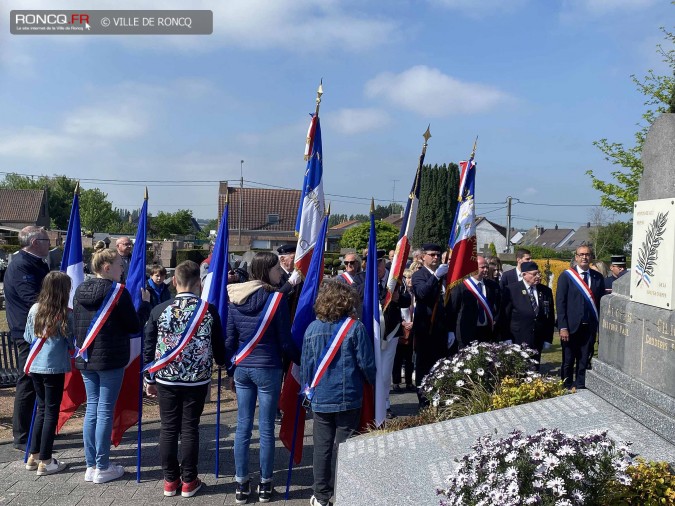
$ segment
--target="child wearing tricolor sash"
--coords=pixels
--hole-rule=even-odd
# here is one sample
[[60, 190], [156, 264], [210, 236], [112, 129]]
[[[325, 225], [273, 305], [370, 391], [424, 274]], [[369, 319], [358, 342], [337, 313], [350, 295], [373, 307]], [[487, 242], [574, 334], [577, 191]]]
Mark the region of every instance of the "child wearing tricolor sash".
[[338, 446], [354, 433], [359, 425], [363, 397], [364, 383], [376, 384], [376, 371], [373, 345], [367, 334], [365, 327], [356, 317], [357, 294], [349, 286], [333, 281], [325, 281], [320, 288], [314, 307], [317, 319], [309, 325], [304, 336], [301, 363], [301, 383], [304, 387], [305, 396], [314, 414], [313, 438], [314, 450], [313, 456], [314, 494], [309, 503], [313, 506], [327, 506], [334, 492], [334, 477]]
[[260, 482], [258, 488], [258, 502], [267, 502], [272, 498], [275, 445], [275, 417], [281, 389], [282, 375], [282, 356], [286, 356], [295, 363], [299, 363], [300, 353], [292, 341], [289, 308], [284, 294], [275, 291], [282, 278], [282, 270], [277, 256], [270, 252], [255, 253], [251, 263], [251, 281], [227, 285], [229, 298], [226, 349], [228, 357], [228, 375], [233, 376], [236, 390], [238, 408], [237, 425], [234, 442], [236, 491], [234, 500], [238, 504], [246, 504], [251, 493], [251, 476], [249, 466], [249, 451], [257, 399], [259, 404], [260, 462]]
[[25, 370], [31, 377], [37, 395], [37, 404], [26, 469], [32, 471], [37, 470], [37, 476], [49, 475], [65, 470], [66, 464], [52, 457], [52, 453], [60, 406], [63, 394], [65, 374], [71, 370], [71, 363], [69, 351], [72, 347], [73, 323], [71, 314], [68, 309], [71, 281], [67, 274], [56, 271], [47, 274], [43, 281], [37, 303], [32, 306], [28, 315], [24, 338], [31, 346]]
[[92, 270], [97, 277], [84, 281], [76, 290], [73, 301], [73, 312], [77, 352], [74, 366], [81, 372], [86, 392], [86, 409], [83, 428], [84, 453], [87, 467], [83, 480], [99, 484], [120, 478], [125, 472], [121, 465], [109, 462], [114, 409], [119, 395], [125, 370], [130, 358], [130, 335], [139, 333], [150, 313], [150, 293], [142, 288], [142, 302], [137, 312], [128, 291], [120, 281], [124, 269], [122, 259], [115, 249], [103, 249], [94, 252], [91, 262]]
[[[197, 467], [199, 455], [199, 424], [211, 378], [213, 361], [221, 366], [225, 365], [225, 350], [223, 330], [219, 316], [215, 307], [200, 299], [201, 284], [199, 265], [189, 260], [177, 265], [172, 281], [177, 293], [176, 297], [159, 305], [153, 309], [144, 331], [144, 354], [146, 389], [149, 396], [158, 395], [161, 421], [162, 420], [159, 439], [161, 463], [164, 475], [164, 496], [173, 496], [179, 493], [184, 497], [193, 497], [202, 486]], [[181, 440], [181, 461], [177, 460], [179, 435]]]

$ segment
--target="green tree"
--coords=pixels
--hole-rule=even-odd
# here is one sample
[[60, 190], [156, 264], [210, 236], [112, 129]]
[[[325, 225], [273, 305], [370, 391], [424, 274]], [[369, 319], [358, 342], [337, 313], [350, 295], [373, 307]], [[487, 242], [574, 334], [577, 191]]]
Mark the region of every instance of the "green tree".
[[332, 214], [329, 216], [329, 220], [328, 224], [329, 228], [348, 220], [348, 218], [346, 214]]
[[[595, 176], [591, 169], [586, 172], [591, 178], [593, 188], [601, 192], [601, 205], [606, 208], [619, 213], [631, 213], [638, 194], [639, 182], [643, 172], [643, 166], [640, 157], [645, 139], [650, 126], [658, 115], [665, 112], [675, 112], [675, 48], [665, 49], [660, 43], [657, 47], [657, 53], [661, 55], [664, 62], [668, 64], [672, 71], [670, 76], [657, 76], [652, 69], [641, 79], [631, 74], [631, 78], [638, 89], [648, 99], [643, 103], [649, 108], [642, 116], [644, 123], [637, 125], [642, 127], [635, 135], [635, 145], [631, 147], [625, 147], [623, 143], [611, 142], [604, 138], [592, 143], [605, 154], [605, 158], [613, 164], [621, 167], [610, 174], [616, 182], [604, 181]], [[668, 31], [664, 28], [660, 28], [664, 34], [668, 44], [675, 43], [675, 33]]]
[[150, 232], [150, 236], [157, 238], [167, 238], [173, 234], [180, 235], [186, 235], [193, 232], [192, 214], [192, 210], [179, 210], [174, 213], [169, 213], [160, 211], [156, 216], [150, 218], [149, 222]]
[[111, 203], [107, 198], [107, 194], [99, 189], [82, 189], [80, 192], [80, 213], [81, 225], [85, 230], [93, 232], [108, 231], [112, 228], [117, 228], [120, 224], [119, 215], [113, 208]]
[[614, 254], [621, 254], [630, 255], [631, 251], [632, 231], [632, 223], [628, 222], [616, 221], [596, 228], [591, 234], [591, 238], [593, 245], [596, 258], [604, 260], [609, 260], [610, 256]]
[[369, 220], [369, 216], [365, 214], [354, 214], [350, 215], [349, 220], [355, 220], [361, 222], [368, 222]]
[[443, 248], [447, 245], [458, 201], [459, 181], [459, 167], [454, 163], [439, 165], [424, 165], [422, 170], [421, 179], [420, 198], [415, 229], [412, 243], [416, 246], [429, 242], [438, 244]]
[[[343, 248], [352, 248], [360, 251], [366, 248], [368, 243], [370, 228], [370, 223], [366, 222], [347, 230], [341, 238], [340, 245]], [[377, 245], [378, 249], [384, 249], [388, 251], [394, 249], [398, 239], [399, 231], [395, 226], [383, 221], [375, 221], [375, 227], [377, 238]]]

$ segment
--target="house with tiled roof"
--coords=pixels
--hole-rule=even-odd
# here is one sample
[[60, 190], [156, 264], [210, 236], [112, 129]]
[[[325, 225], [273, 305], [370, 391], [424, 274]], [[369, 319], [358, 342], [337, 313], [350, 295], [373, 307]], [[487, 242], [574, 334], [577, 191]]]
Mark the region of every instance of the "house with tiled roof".
[[225, 204], [228, 203], [229, 241], [230, 249], [234, 251], [245, 251], [253, 249], [268, 250], [273, 250], [281, 244], [296, 242], [295, 231], [295, 225], [301, 194], [300, 190], [293, 190], [266, 188], [242, 188], [235, 186], [230, 186], [225, 182], [221, 182], [219, 187], [218, 206], [218, 217], [222, 216]]
[[0, 189], [0, 227], [8, 229], [21, 229], [29, 225], [38, 226], [49, 227], [50, 221], [48, 207], [48, 198], [46, 190], [24, 189]]
[[574, 229], [560, 228], [557, 225], [553, 228], [544, 230], [534, 241], [529, 244], [543, 247], [555, 250], [566, 250], [565, 243], [571, 238], [574, 233]]
[[327, 231], [327, 251], [333, 252], [340, 251], [340, 241], [344, 233], [348, 230], [352, 228], [361, 224], [360, 220], [347, 220], [331, 227]]
[[576, 251], [576, 248], [583, 245], [591, 246], [592, 248], [595, 239], [594, 235], [597, 233], [598, 227], [592, 226], [589, 221], [585, 226], [580, 227], [564, 244], [560, 245], [560, 250], [572, 251]]

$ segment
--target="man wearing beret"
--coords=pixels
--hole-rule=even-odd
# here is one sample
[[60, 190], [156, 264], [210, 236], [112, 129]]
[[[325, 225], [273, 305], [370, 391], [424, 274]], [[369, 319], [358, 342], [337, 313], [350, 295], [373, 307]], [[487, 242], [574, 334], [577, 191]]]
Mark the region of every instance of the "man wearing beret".
[[[429, 372], [431, 368], [438, 360], [447, 356], [448, 350], [448, 325], [443, 298], [444, 294], [443, 281], [448, 273], [448, 264], [440, 264], [441, 256], [441, 247], [435, 244], [423, 244], [422, 267], [412, 275], [412, 288], [416, 302], [413, 327], [414, 339], [414, 349], [416, 354], [415, 373], [416, 386], [420, 386], [422, 380]], [[418, 391], [420, 406], [427, 406], [430, 402]]]
[[501, 314], [501, 293], [498, 283], [487, 277], [489, 271], [486, 259], [482, 256], [477, 256], [478, 272], [453, 288], [451, 292], [450, 305], [448, 311], [450, 331], [456, 338], [459, 348], [463, 348], [476, 339], [481, 342], [491, 342], [496, 340], [498, 332]]
[[606, 293], [612, 293], [613, 287], [613, 282], [617, 279], [623, 276], [627, 272], [626, 267], [626, 259], [625, 255], [612, 255], [611, 258], [610, 270], [612, 273], [611, 275], [605, 278], [605, 289]]
[[503, 293], [503, 305], [502, 338], [510, 340], [517, 344], [525, 344], [529, 347], [537, 350], [538, 354], [534, 358], [539, 362], [544, 343], [552, 343], [555, 323], [553, 292], [550, 288], [540, 283], [541, 275], [538, 266], [535, 262], [528, 261], [521, 263], [522, 281], [510, 284]]
[[291, 312], [291, 321], [293, 319], [297, 302], [301, 289], [302, 283], [302, 279], [299, 272], [295, 270], [294, 263], [296, 248], [296, 244], [286, 244], [278, 247], [277, 250], [279, 257], [279, 262], [283, 271], [281, 280], [278, 287], [280, 292], [288, 295], [289, 305]]
[[585, 377], [594, 345], [599, 322], [600, 299], [605, 293], [604, 277], [597, 271], [590, 269], [590, 263], [593, 259], [593, 252], [590, 246], [582, 245], [577, 248], [575, 255], [576, 266], [565, 271], [559, 277], [556, 293], [556, 305], [558, 325], [563, 353], [563, 361], [561, 369], [561, 377], [566, 388], [571, 389], [575, 387], [581, 389], [585, 388]]

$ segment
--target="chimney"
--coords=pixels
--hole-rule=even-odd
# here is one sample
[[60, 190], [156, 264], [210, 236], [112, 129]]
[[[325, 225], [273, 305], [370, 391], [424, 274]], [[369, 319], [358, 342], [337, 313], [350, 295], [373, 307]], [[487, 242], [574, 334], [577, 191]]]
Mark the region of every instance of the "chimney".
[[557, 230], [558, 230], [558, 225], [556, 224], [554, 229]]

